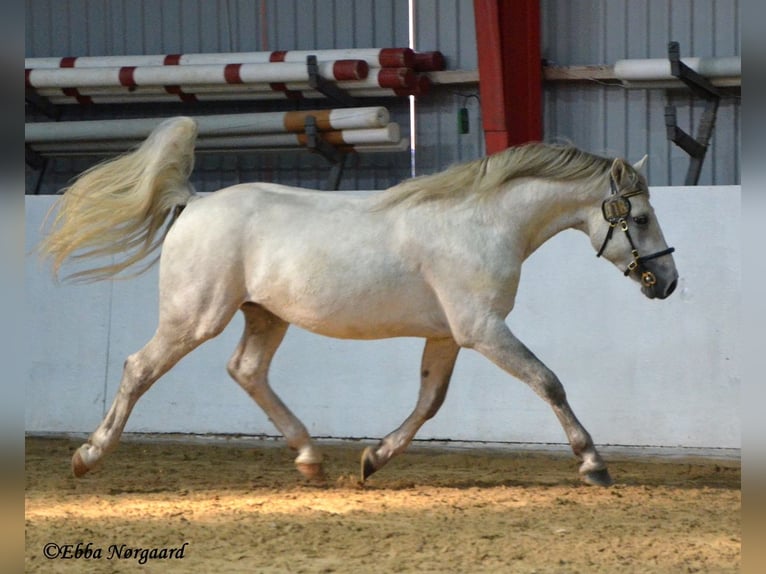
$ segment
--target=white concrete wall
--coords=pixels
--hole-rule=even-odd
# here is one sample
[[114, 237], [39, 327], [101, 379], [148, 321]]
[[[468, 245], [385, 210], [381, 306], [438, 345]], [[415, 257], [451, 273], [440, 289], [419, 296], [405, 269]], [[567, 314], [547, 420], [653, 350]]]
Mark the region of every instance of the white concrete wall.
[[[516, 308], [508, 319], [512, 329], [561, 377], [576, 413], [599, 444], [738, 448], [740, 443], [740, 362], [738, 336], [740, 305], [740, 187], [704, 187], [696, 188], [654, 188], [651, 195], [668, 242], [677, 248], [675, 259], [681, 278], [677, 292], [667, 301], [649, 301], [609, 263], [596, 259], [585, 235], [566, 231], [544, 245], [525, 265]], [[155, 330], [157, 302], [156, 269], [139, 279], [91, 285], [58, 286], [32, 253], [26, 263], [27, 344], [31, 357], [25, 380], [27, 432], [91, 432], [98, 423], [116, 392], [124, 358], [142, 346]], [[272, 371], [272, 385], [314, 435], [334, 437], [380, 437], [395, 428], [410, 412], [417, 394], [421, 340], [408, 339], [362, 342], [327, 339], [292, 328], [276, 357]], [[226, 374], [225, 365], [239, 338], [242, 321], [238, 316], [224, 333], [184, 359], [140, 400], [128, 424], [127, 431], [155, 432], [276, 434], [265, 415]], [[472, 351], [461, 351], [448, 398], [439, 414], [424, 426], [417, 438], [544, 443], [565, 443], [565, 436], [550, 408], [524, 386]], [[26, 245], [30, 252], [39, 239], [39, 227], [52, 198], [27, 196]]]

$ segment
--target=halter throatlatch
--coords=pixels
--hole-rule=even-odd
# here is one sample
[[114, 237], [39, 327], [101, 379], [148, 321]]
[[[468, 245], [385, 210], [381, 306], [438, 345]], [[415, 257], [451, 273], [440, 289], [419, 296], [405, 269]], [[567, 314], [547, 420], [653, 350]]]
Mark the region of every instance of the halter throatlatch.
[[614, 179], [610, 177], [610, 184], [611, 192], [610, 196], [602, 202], [602, 213], [604, 218], [610, 225], [601, 247], [597, 254], [597, 258], [602, 255], [615, 230], [618, 226], [625, 234], [630, 246], [633, 259], [628, 265], [623, 274], [627, 276], [636, 269], [641, 275], [641, 283], [646, 287], [653, 287], [656, 283], [656, 277], [652, 272], [644, 268], [643, 263], [647, 261], [673, 253], [675, 249], [673, 247], [645, 256], [640, 256], [630, 234], [627, 219], [631, 211], [631, 204], [628, 198], [645, 192], [640, 190], [618, 193], [616, 187]]

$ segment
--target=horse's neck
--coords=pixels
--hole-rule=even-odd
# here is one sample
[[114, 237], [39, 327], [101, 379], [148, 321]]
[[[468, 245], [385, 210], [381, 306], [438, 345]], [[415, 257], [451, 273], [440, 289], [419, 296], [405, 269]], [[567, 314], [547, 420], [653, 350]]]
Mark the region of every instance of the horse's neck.
[[528, 180], [511, 185], [501, 199], [508, 217], [507, 224], [509, 233], [517, 234], [519, 240], [524, 245], [523, 258], [527, 257], [549, 239], [564, 230], [574, 228], [584, 231], [587, 219], [587, 208], [593, 204], [593, 198], [582, 188], [570, 182], [553, 182], [534, 180]]

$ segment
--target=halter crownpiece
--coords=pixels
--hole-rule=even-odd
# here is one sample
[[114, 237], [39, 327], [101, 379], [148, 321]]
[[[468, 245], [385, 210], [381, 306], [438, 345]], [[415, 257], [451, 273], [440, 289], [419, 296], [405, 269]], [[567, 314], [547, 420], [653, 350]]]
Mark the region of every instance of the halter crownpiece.
[[602, 202], [602, 213], [604, 218], [610, 225], [601, 247], [597, 254], [597, 258], [602, 255], [617, 226], [625, 233], [631, 248], [631, 254], [633, 258], [624, 272], [625, 277], [637, 269], [641, 274], [641, 283], [646, 287], [653, 287], [657, 281], [653, 273], [642, 266], [644, 262], [670, 254], [676, 250], [672, 247], [646, 256], [640, 256], [630, 234], [627, 218], [630, 214], [632, 206], [628, 198], [645, 192], [640, 190], [618, 193], [614, 179], [610, 175], [610, 196]]

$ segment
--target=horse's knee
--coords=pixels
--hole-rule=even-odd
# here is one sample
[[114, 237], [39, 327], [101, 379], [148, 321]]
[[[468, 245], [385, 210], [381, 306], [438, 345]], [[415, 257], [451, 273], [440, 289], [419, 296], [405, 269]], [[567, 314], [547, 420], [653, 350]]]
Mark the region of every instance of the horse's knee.
[[424, 420], [428, 420], [434, 417], [441, 407], [446, 397], [447, 391], [447, 385], [444, 384], [433, 390], [427, 400], [423, 400], [423, 397], [419, 402], [419, 408], [422, 404], [421, 413]]
[[534, 385], [538, 393], [545, 401], [554, 406], [563, 404], [566, 400], [566, 392], [562, 384], [556, 376], [551, 372], [550, 372], [543, 376], [542, 376], [538, 384]]

